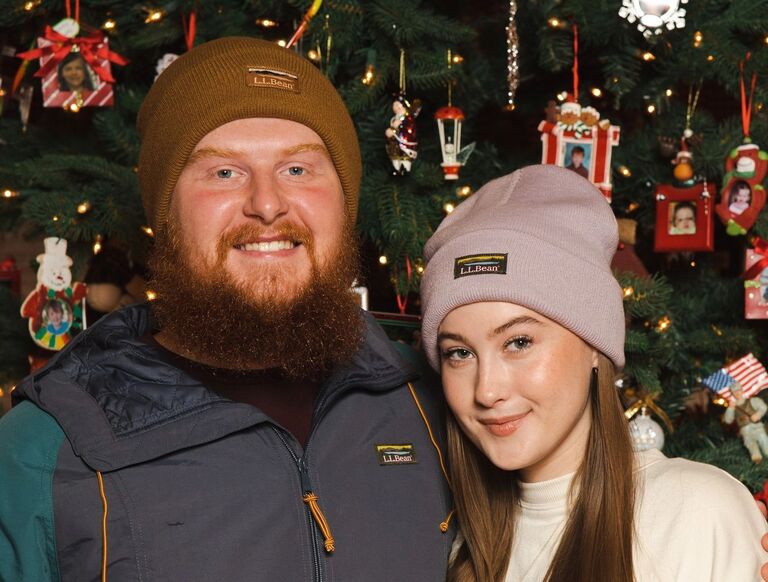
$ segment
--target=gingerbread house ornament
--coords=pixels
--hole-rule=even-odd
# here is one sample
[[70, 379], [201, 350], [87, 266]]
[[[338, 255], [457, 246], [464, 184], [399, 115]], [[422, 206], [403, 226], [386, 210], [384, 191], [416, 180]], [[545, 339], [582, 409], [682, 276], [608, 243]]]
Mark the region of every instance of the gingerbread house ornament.
[[611, 124], [609, 120], [601, 120], [599, 111], [592, 107], [583, 107], [571, 98], [561, 105], [552, 117], [541, 122], [538, 127], [542, 142], [542, 163], [557, 165], [572, 170], [592, 182], [605, 196], [610, 202], [612, 193], [611, 170], [612, 148], [619, 144], [620, 127]]

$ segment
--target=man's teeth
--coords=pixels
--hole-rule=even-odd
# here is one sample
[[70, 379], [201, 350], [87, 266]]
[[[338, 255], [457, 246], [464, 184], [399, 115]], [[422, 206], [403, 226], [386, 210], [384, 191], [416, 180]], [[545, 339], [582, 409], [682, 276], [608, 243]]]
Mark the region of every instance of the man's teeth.
[[276, 241], [253, 243], [247, 243], [239, 246], [238, 248], [247, 251], [272, 252], [282, 250], [288, 250], [293, 248], [296, 246], [293, 241], [285, 240]]

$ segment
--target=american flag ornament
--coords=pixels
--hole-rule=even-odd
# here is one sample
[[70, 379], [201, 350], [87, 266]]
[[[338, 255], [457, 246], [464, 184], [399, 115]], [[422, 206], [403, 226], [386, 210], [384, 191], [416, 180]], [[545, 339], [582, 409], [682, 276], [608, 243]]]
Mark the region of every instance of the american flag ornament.
[[731, 389], [735, 382], [739, 384], [743, 391], [743, 396], [747, 398], [755, 395], [768, 386], [768, 373], [765, 368], [754, 355], [750, 353], [704, 379], [703, 383], [713, 392], [724, 398], [731, 403], [734, 399]]

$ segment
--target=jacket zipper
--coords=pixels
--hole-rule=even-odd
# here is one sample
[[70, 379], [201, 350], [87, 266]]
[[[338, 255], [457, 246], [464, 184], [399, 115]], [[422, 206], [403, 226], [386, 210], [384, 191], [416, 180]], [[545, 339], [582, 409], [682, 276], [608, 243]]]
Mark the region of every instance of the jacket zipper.
[[[313, 517], [309, 506], [305, 504], [305, 510], [310, 530], [313, 562], [314, 570], [314, 580], [317, 582], [324, 582], [325, 579], [322, 567], [318, 545], [319, 534], [317, 525]], [[274, 426], [270, 426], [288, 451], [297, 467], [299, 474], [302, 491], [303, 495], [312, 491], [312, 489], [305, 460], [306, 454], [305, 450], [305, 457], [299, 457], [295, 452], [279, 429]]]

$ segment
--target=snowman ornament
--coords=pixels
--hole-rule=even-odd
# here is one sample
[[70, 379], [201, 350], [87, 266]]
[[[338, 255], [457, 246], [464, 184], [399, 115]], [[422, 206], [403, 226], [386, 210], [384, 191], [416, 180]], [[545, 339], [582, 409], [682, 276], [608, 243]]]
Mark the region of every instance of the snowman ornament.
[[45, 252], [37, 257], [39, 265], [37, 276], [37, 286], [27, 297], [21, 307], [21, 316], [29, 319], [29, 332], [36, 344], [48, 350], [58, 351], [65, 347], [76, 333], [86, 327], [84, 319], [84, 303], [86, 295], [86, 285], [79, 282], [72, 283], [72, 275], [70, 269], [73, 260], [67, 255], [67, 240], [55, 237], [44, 238]]

